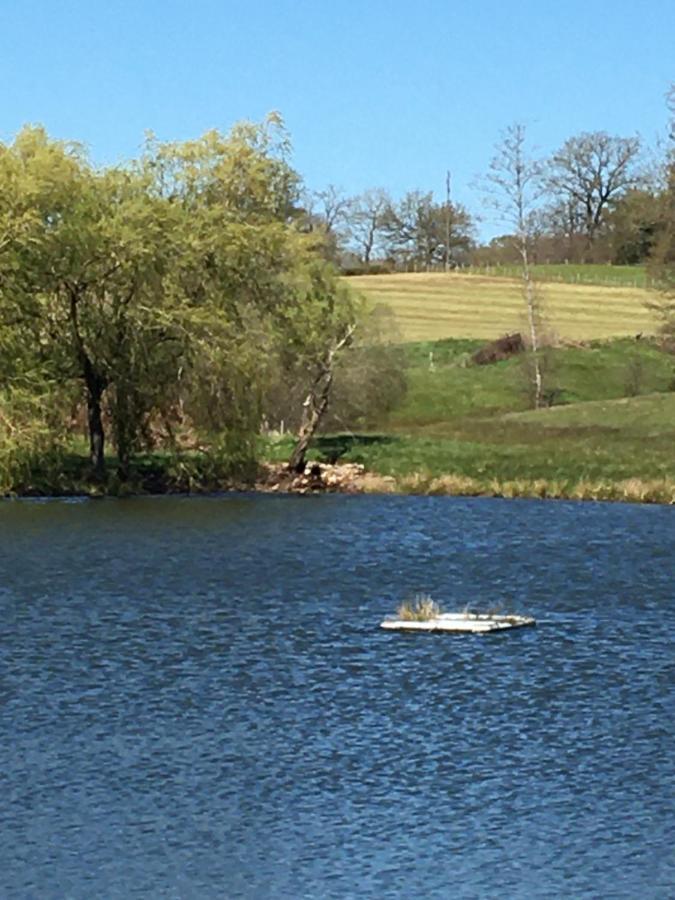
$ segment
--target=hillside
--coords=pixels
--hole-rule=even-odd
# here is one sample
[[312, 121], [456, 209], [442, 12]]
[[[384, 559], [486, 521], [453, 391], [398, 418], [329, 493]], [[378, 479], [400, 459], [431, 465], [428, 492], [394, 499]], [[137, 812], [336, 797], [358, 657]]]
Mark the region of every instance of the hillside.
[[[364, 294], [374, 305], [385, 304], [392, 309], [401, 339], [405, 341], [436, 340], [443, 338], [473, 338], [492, 339], [507, 332], [524, 329], [524, 306], [518, 280], [511, 278], [454, 273], [402, 273], [391, 275], [352, 276], [347, 279], [349, 285]], [[582, 341], [653, 332], [656, 326], [653, 317], [644, 304], [652, 294], [640, 287], [593, 284], [572, 284], [542, 281], [539, 285], [541, 303], [550, 333], [563, 340]]]
[[675, 357], [660, 350], [656, 342], [628, 338], [578, 347], [562, 347], [551, 351], [547, 363], [547, 379], [555, 388], [557, 406], [535, 411], [529, 408], [524, 356], [485, 366], [470, 365], [470, 355], [482, 342], [461, 339], [407, 344], [409, 391], [403, 403], [365, 433], [320, 437], [315, 450], [318, 459], [338, 456], [344, 460], [363, 463], [370, 472], [394, 479], [397, 489], [420, 492], [640, 500], [675, 502]]
[[[675, 444], [675, 394], [605, 401], [594, 401], [535, 412], [510, 413], [483, 419], [458, 421], [453, 432], [435, 427], [414, 431], [343, 437], [343, 460], [363, 463], [369, 471], [391, 479], [397, 490], [425, 493], [648, 501], [675, 504], [675, 465], [672, 449]], [[318, 441], [317, 456], [335, 445], [336, 438], [323, 438]]]

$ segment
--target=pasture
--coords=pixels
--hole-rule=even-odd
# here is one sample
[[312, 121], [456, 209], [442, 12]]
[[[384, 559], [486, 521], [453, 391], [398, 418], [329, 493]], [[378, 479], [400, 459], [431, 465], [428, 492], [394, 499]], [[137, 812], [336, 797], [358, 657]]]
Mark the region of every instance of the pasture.
[[[489, 340], [509, 332], [526, 330], [525, 309], [519, 281], [513, 278], [452, 273], [407, 273], [348, 277], [347, 283], [366, 297], [375, 306], [383, 303], [392, 310], [401, 341], [422, 341], [449, 338], [475, 338]], [[644, 288], [540, 281], [537, 288], [546, 329], [554, 339], [565, 341], [584, 341], [655, 332], [658, 323], [645, 304], [653, 294]]]
[[[675, 503], [675, 467], [672, 450], [675, 442], [675, 359], [654, 340], [634, 337], [551, 348], [544, 356], [545, 381], [558, 406], [532, 411], [526, 355], [485, 366], [471, 365], [471, 355], [482, 343], [477, 339], [451, 339], [406, 344], [408, 393], [401, 403], [363, 432], [324, 436], [318, 439], [312, 452], [316, 459], [329, 458], [339, 449], [342, 460], [363, 463], [368, 471], [391, 481], [382, 483], [385, 488], [422, 493], [475, 494], [603, 499]], [[290, 445], [275, 449], [282, 459], [290, 450]]]
[[[535, 279], [547, 282], [552, 281], [573, 284], [589, 284], [632, 287], [649, 287], [651, 279], [646, 267], [641, 265], [581, 264], [534, 264], [532, 268]], [[514, 278], [520, 277], [520, 268], [516, 265], [508, 265], [488, 266], [473, 266], [462, 270], [465, 274]]]

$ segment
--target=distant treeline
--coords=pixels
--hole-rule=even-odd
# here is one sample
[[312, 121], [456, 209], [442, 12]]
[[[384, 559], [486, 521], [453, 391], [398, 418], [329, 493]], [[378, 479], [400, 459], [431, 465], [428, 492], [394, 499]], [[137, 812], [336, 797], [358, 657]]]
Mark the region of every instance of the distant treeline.
[[[622, 137], [598, 131], [571, 136], [552, 156], [532, 161], [536, 176], [536, 208], [527, 227], [530, 238], [530, 261], [536, 264], [581, 263], [632, 265], [647, 263], [658, 254], [666, 231], [672, 226], [672, 205], [668, 195], [672, 187], [672, 157], [669, 148], [648, 154], [639, 136]], [[449, 180], [444, 200], [436, 201], [432, 192], [413, 190], [396, 200], [385, 188], [371, 189], [352, 197], [334, 186], [304, 194], [307, 226], [325, 234], [332, 259], [348, 272], [428, 271], [445, 267], [518, 264], [521, 257], [510, 232], [481, 245], [476, 238], [476, 215], [450, 199]], [[492, 190], [490, 172], [476, 185], [477, 205], [491, 206]], [[452, 148], [447, 153], [451, 165]]]

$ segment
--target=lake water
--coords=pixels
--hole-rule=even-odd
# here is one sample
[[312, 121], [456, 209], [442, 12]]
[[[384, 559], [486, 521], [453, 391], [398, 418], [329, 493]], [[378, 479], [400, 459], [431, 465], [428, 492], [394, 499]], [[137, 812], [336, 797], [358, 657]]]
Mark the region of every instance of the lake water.
[[[673, 634], [675, 618], [675, 510], [662, 507], [414, 497], [229, 497], [88, 501], [25, 501], [0, 503], [1, 688], [0, 693], [0, 895], [4, 898], [411, 898], [672, 898], [675, 894], [675, 713]], [[472, 603], [502, 604], [541, 620], [537, 628], [489, 636], [404, 635], [378, 630], [380, 619], [415, 592], [428, 592], [451, 610]]]

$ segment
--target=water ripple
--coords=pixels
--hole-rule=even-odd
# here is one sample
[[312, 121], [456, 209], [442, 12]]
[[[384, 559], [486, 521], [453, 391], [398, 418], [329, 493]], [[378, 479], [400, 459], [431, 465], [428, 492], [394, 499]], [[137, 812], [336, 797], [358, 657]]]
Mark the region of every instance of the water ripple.
[[[264, 498], [247, 496], [84, 503], [7, 503], [0, 505], [1, 624], [0, 663], [0, 809], [5, 827], [0, 852], [0, 891], [5, 898], [175, 897], [282, 898], [670, 897], [675, 894], [673, 724], [675, 670], [670, 635], [661, 625], [672, 615], [675, 514], [666, 508], [433, 498]], [[479, 602], [512, 606], [541, 620], [537, 629], [485, 637], [385, 634], [376, 625], [402, 597], [427, 591], [451, 608]]]

